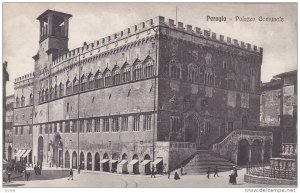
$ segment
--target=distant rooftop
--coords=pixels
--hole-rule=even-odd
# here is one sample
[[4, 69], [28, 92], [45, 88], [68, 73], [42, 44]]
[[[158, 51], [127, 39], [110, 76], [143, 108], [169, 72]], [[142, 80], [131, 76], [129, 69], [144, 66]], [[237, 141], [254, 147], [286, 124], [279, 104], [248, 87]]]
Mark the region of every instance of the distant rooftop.
[[297, 70], [292, 71], [286, 72], [273, 76], [275, 77], [273, 78], [280, 78], [292, 76], [297, 76]]

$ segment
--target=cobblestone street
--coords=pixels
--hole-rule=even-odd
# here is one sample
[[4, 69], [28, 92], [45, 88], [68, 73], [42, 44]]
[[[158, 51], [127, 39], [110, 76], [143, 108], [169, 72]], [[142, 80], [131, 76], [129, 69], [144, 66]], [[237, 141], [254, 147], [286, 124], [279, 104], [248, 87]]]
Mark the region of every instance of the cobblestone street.
[[[146, 176], [136, 175], [136, 176], [94, 172], [88, 172], [82, 171], [81, 174], [77, 174], [77, 171], [74, 172], [74, 180], [67, 180], [69, 171], [67, 170], [58, 170], [53, 169], [49, 170], [44, 170], [41, 175], [36, 176], [32, 170], [31, 173], [31, 177], [30, 181], [25, 181], [21, 178], [15, 179], [10, 185], [4, 184], [4, 187], [22, 187], [20, 188], [27, 187], [84, 187], [86, 188], [91, 187], [116, 187], [114, 188], [122, 187], [126, 187], [130, 188], [137, 187], [157, 187], [172, 188], [176, 187], [180, 188], [184, 187], [203, 188], [214, 188], [218, 187], [227, 188], [259, 188], [274, 187], [274, 186], [262, 184], [251, 184], [243, 182], [243, 178], [245, 171], [245, 169], [239, 171], [237, 180], [238, 184], [236, 185], [232, 185], [228, 183], [228, 178], [229, 172], [223, 172], [219, 173], [219, 177], [214, 178], [212, 174], [209, 179], [204, 175], [187, 175], [181, 176], [181, 179], [176, 181], [174, 179], [174, 173], [172, 173], [170, 179], [167, 178], [167, 176], [156, 176], [156, 178], [150, 178], [150, 176]], [[278, 187], [288, 187], [286, 186], [275, 186]], [[290, 189], [296, 186], [289, 186]]]

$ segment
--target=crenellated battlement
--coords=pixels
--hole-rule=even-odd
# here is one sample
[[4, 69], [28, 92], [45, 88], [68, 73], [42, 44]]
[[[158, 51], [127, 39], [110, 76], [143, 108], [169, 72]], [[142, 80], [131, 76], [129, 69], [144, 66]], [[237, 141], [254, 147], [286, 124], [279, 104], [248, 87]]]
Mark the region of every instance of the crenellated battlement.
[[205, 39], [242, 49], [246, 51], [250, 51], [262, 55], [263, 53], [263, 48], [259, 47], [259, 49], [256, 45], [252, 45], [249, 43], [245, 43], [244, 41], [240, 41], [236, 39], [232, 39], [231, 37], [226, 37], [222, 34], [218, 35], [214, 32], [196, 27], [193, 28], [193, 26], [188, 24], [184, 25], [184, 23], [180, 22], [175, 23], [173, 19], [169, 19], [165, 20], [165, 18], [161, 16], [158, 16], [153, 19], [150, 19], [144, 22], [139, 23], [138, 25], [134, 25], [130, 27], [106, 37], [93, 41], [95, 42], [88, 43], [84, 42], [83, 46], [75, 49], [71, 50], [67, 53], [58, 57], [54, 62], [53, 60], [52, 67], [53, 67], [63, 62], [73, 58], [77, 61], [78, 56], [91, 51], [98, 49], [98, 52], [100, 52], [100, 49], [107, 51], [110, 45], [114, 43], [116, 47], [119, 40], [125, 40], [125, 43], [127, 43], [128, 36], [129, 37], [136, 35], [139, 39], [138, 34], [144, 31], [146, 31], [156, 26], [161, 26], [184, 32]]
[[27, 80], [35, 78], [34, 77], [34, 72], [28, 74], [26, 74], [22, 76], [15, 78], [15, 83], [21, 82]]

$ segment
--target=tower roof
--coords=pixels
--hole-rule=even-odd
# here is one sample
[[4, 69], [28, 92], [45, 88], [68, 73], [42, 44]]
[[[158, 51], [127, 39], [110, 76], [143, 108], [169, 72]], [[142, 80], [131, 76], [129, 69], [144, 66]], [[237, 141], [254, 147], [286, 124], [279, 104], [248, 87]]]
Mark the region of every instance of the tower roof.
[[68, 17], [69, 18], [73, 16], [70, 14], [65, 13], [52, 10], [49, 9], [44, 12], [38, 17], [37, 16], [37, 20], [40, 20], [41, 19], [46, 15], [50, 13], [54, 13], [59, 15]]

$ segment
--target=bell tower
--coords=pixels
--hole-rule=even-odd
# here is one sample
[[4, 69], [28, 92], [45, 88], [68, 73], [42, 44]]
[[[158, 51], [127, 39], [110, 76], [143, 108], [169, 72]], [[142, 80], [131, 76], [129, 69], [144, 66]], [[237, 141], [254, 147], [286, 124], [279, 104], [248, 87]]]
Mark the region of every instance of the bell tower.
[[39, 49], [37, 54], [33, 57], [35, 61], [35, 71], [38, 71], [48, 67], [48, 65], [59, 56], [64, 54], [68, 52], [68, 37], [69, 23], [69, 19], [72, 15], [52, 10], [47, 10], [40, 15], [37, 19], [40, 25], [39, 32]]

